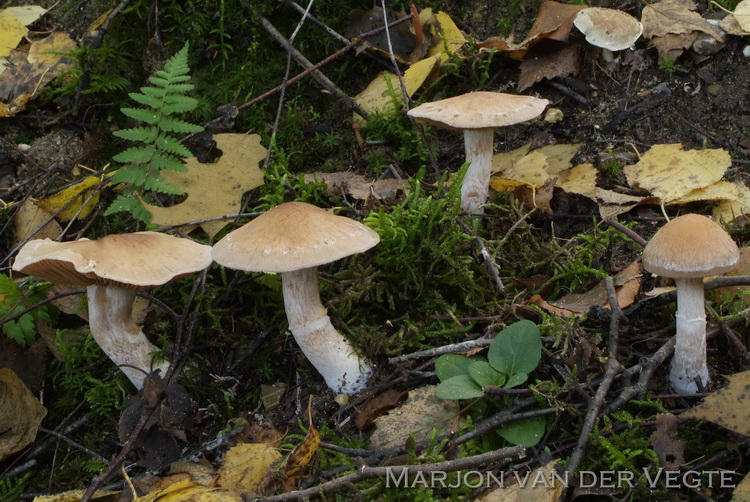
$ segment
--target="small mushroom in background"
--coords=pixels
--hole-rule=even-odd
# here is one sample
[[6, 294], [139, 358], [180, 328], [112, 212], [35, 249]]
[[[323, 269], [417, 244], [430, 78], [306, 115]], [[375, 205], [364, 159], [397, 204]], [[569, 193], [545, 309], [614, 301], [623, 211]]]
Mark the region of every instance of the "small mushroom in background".
[[105, 353], [123, 372], [137, 388], [141, 389], [147, 373], [157, 369], [164, 375], [168, 369], [168, 362], [153, 363], [153, 353], [159, 349], [152, 344], [132, 318], [133, 303], [137, 291], [156, 287], [205, 269], [211, 264], [211, 247], [190, 240], [154, 232], [140, 232], [127, 234], [112, 234], [97, 240], [82, 239], [77, 241], [59, 242], [48, 239], [30, 241], [21, 248], [13, 265], [13, 270], [48, 281], [87, 286], [89, 324], [92, 336]]
[[494, 92], [478, 91], [433, 102], [424, 103], [410, 110], [407, 114], [418, 122], [426, 122], [448, 129], [464, 130], [465, 160], [470, 163], [463, 180], [461, 192], [461, 209], [468, 213], [481, 213], [483, 204], [488, 200], [493, 151], [493, 133], [496, 128], [514, 125], [538, 117], [548, 104], [548, 100], [530, 96], [516, 95]]
[[643, 265], [650, 273], [675, 279], [677, 296], [676, 329], [676, 343], [669, 376], [672, 387], [679, 393], [691, 394], [708, 385], [710, 379], [706, 359], [706, 325], [703, 278], [731, 271], [737, 265], [740, 254], [737, 245], [721, 226], [704, 216], [695, 214], [686, 214], [673, 219], [656, 232], [643, 251]]
[[366, 251], [379, 242], [378, 234], [363, 224], [345, 217], [334, 215], [318, 207], [303, 202], [289, 202], [278, 205], [240, 228], [229, 233], [213, 246], [213, 259], [225, 267], [238, 270], [281, 274], [284, 302], [290, 330], [302, 352], [323, 377], [330, 388], [337, 393], [352, 394], [364, 389], [372, 370], [369, 364], [359, 356], [350, 344], [332, 325], [326, 309], [321, 302], [318, 286], [317, 267], [350, 255]]
[[637, 19], [621, 10], [601, 7], [589, 7], [579, 11], [574, 19], [573, 24], [585, 37], [586, 41], [590, 44], [603, 49], [603, 58], [609, 63], [615, 61], [614, 52], [632, 48], [643, 32], [643, 25]]

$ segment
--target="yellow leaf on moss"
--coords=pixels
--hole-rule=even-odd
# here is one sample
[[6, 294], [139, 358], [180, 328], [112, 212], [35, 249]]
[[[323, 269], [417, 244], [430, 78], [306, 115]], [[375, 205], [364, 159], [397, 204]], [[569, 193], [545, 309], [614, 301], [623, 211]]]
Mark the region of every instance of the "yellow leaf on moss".
[[[162, 179], [172, 184], [187, 194], [187, 198], [181, 203], [168, 207], [160, 207], [144, 204], [144, 207], [153, 214], [152, 223], [159, 225], [180, 225], [193, 221], [198, 221], [237, 213], [241, 207], [241, 198], [244, 193], [263, 184], [264, 175], [258, 165], [266, 157], [266, 149], [262, 146], [258, 135], [226, 133], [214, 135], [214, 139], [218, 148], [224, 153], [214, 164], [203, 164], [193, 157], [186, 159], [187, 172], [169, 171], [161, 171]], [[212, 239], [228, 222], [220, 220], [202, 223], [199, 225]]]
[[592, 199], [596, 197], [597, 188], [596, 183], [598, 174], [598, 170], [590, 163], [586, 163], [575, 166], [568, 171], [561, 173], [556, 185], [567, 192], [586, 196]]
[[28, 62], [42, 64], [50, 66], [60, 64], [71, 64], [70, 58], [63, 53], [73, 51], [77, 46], [76, 42], [65, 32], [54, 32], [45, 38], [32, 42], [27, 58]]
[[494, 155], [493, 154], [491, 172], [492, 174], [505, 171], [512, 168], [515, 163], [526, 155], [527, 155], [530, 149], [530, 144], [526, 144], [511, 151], [498, 153]]
[[731, 158], [728, 152], [722, 149], [688, 150], [683, 150], [681, 144], [664, 144], [654, 146], [642, 156], [640, 162], [625, 167], [624, 171], [630, 186], [647, 190], [667, 204], [679, 199], [685, 196], [694, 190], [707, 187], [719, 181], [727, 168], [731, 165]]
[[225, 453], [214, 485], [224, 489], [255, 492], [260, 484], [261, 480], [269, 473], [273, 466], [282, 457], [277, 449], [265, 443], [247, 443], [234, 446]]
[[682, 414], [680, 418], [691, 418], [709, 421], [724, 428], [745, 436], [750, 436], [750, 386], [750, 370], [727, 377], [728, 385], [708, 395], [701, 404]]
[[101, 184], [101, 180], [97, 177], [91, 176], [78, 183], [59, 192], [47, 198], [37, 201], [36, 205], [51, 214], [55, 215], [62, 221], [68, 221], [75, 217], [79, 219], [84, 219], [92, 212], [99, 202], [100, 192], [97, 187]]
[[435, 45], [428, 52], [429, 56], [437, 56], [440, 61], [444, 62], [448, 60], [451, 54], [461, 49], [467, 42], [467, 40], [448, 14], [442, 11], [438, 11], [434, 17], [437, 27], [436, 26], [437, 36], [443, 42]]

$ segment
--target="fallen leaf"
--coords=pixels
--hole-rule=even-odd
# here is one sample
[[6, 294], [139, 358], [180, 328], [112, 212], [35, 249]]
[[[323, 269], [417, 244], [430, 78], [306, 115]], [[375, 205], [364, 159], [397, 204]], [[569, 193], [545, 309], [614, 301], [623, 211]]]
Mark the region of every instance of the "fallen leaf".
[[516, 88], [518, 92], [522, 92], [538, 82], [545, 79], [550, 80], [560, 77], [574, 76], [578, 74], [583, 58], [582, 47], [580, 43], [567, 43], [550, 40], [539, 43], [531, 47], [520, 66], [520, 74]]
[[69, 221], [75, 217], [81, 220], [87, 217], [97, 206], [100, 196], [100, 192], [97, 188], [102, 184], [101, 180], [97, 177], [91, 176], [76, 184], [64, 189], [57, 193], [44, 199], [37, 201], [36, 205], [49, 213], [54, 214], [60, 221]]
[[744, 436], [750, 436], [750, 371], [745, 371], [727, 377], [728, 385], [708, 395], [701, 404], [681, 414], [681, 418], [690, 418], [709, 421]]
[[669, 60], [675, 60], [680, 57], [685, 50], [692, 46], [695, 41], [698, 37], [699, 31], [692, 31], [688, 33], [670, 33], [660, 36], [655, 36], [650, 39], [649, 47], [657, 48], [659, 62], [662, 63]]
[[659, 144], [654, 146], [643, 155], [638, 163], [624, 167], [624, 172], [631, 187], [640, 188], [647, 190], [667, 204], [679, 199], [694, 190], [707, 187], [719, 181], [727, 168], [731, 165], [731, 158], [728, 152], [722, 149], [683, 150], [681, 144]]
[[726, 223], [730, 223], [750, 213], [750, 189], [742, 182], [735, 183], [736, 193], [736, 198], [732, 199], [721, 200], [713, 209], [712, 216], [715, 221]]
[[562, 495], [565, 486], [555, 468], [559, 460], [555, 459], [542, 466], [529, 472], [517, 472], [512, 479], [518, 479], [519, 483], [497, 489], [479, 499], [480, 502], [557, 502]]
[[655, 429], [651, 436], [651, 443], [657, 455], [661, 467], [671, 471], [679, 471], [685, 461], [684, 457], [684, 453], [686, 446], [686, 442], [677, 439], [677, 426], [678, 420], [676, 416], [671, 414], [656, 414]]
[[381, 179], [372, 181], [357, 173], [349, 171], [333, 173], [321, 173], [317, 172], [305, 174], [304, 179], [306, 183], [315, 182], [324, 182], [329, 188], [332, 196], [341, 195], [342, 191], [356, 199], [364, 201], [371, 197], [382, 201], [387, 200], [398, 199], [400, 194], [406, 194], [411, 186], [409, 180], [401, 179]]
[[573, 27], [573, 21], [579, 11], [586, 7], [586, 5], [580, 4], [566, 4], [548, 0], [541, 4], [535, 21], [528, 33], [522, 45], [531, 46], [537, 39], [547, 39], [562, 42], [568, 42], [570, 33]]
[[306, 475], [310, 463], [317, 452], [320, 444], [320, 437], [311, 420], [308, 426], [308, 431], [304, 440], [298, 444], [285, 460], [283, 467], [280, 468], [284, 473], [286, 477], [284, 492], [288, 492], [296, 489], [296, 481]]
[[[390, 49], [398, 62], [403, 63], [409, 61], [410, 55], [416, 48], [415, 34], [410, 31], [410, 22], [404, 22], [388, 29], [388, 34], [382, 32], [367, 39], [362, 46], [377, 53], [386, 58], [390, 57]], [[368, 10], [352, 10], [349, 15], [349, 23], [343, 33], [348, 39], [355, 40], [362, 34], [383, 26], [386, 21], [390, 23], [404, 17], [407, 13], [400, 11], [387, 10], [384, 15], [383, 9], [379, 6], [375, 6]]]
[[46, 409], [10, 368], [0, 368], [0, 432], [0, 461], [23, 449], [34, 441], [39, 425], [47, 413]]
[[394, 389], [388, 389], [367, 400], [364, 404], [358, 406], [353, 418], [355, 424], [360, 431], [368, 428], [373, 424], [375, 419], [401, 404], [408, 396], [407, 392]]
[[732, 494], [731, 502], [750, 502], [750, 476], [746, 475], [742, 480], [735, 488]]
[[[153, 216], [152, 223], [159, 225], [180, 225], [185, 223], [224, 216], [237, 213], [244, 193], [263, 184], [263, 174], [258, 164], [266, 157], [266, 149], [260, 144], [260, 135], [251, 135], [228, 133], [214, 135], [217, 147], [224, 153], [214, 164], [202, 164], [194, 157], [185, 159], [187, 172], [165, 171], [161, 173], [162, 178], [187, 194], [186, 199], [181, 203], [168, 207], [160, 207], [144, 204]], [[212, 239], [228, 222], [220, 220], [198, 224]]]
[[733, 13], [733, 16], [739, 26], [746, 32], [750, 32], [750, 0], [743, 0], [737, 4]]
[[[70, 491], [62, 492], [57, 494], [37, 496], [33, 499], [33, 502], [79, 502], [83, 497], [85, 490], [72, 490]], [[97, 502], [116, 502], [119, 498], [120, 492], [108, 490], [97, 490], [93, 495], [90, 500]]]
[[435, 30], [434, 37], [436, 41], [428, 52], [428, 56], [432, 56], [437, 57], [440, 62], [446, 62], [452, 54], [460, 50], [467, 42], [466, 38], [456, 25], [450, 16], [446, 12], [439, 11], [434, 16], [434, 23], [430, 24], [431, 29]]
[[53, 215], [36, 205], [36, 200], [30, 197], [24, 200], [15, 213], [13, 222], [14, 228], [14, 247], [19, 245], [24, 242], [29, 238], [40, 239], [48, 238], [54, 240], [58, 238], [62, 232], [62, 229], [58, 222], [54, 219]]
[[458, 401], [444, 400], [438, 399], [435, 395], [435, 385], [421, 387], [410, 391], [407, 400], [399, 407], [380, 417], [375, 420], [375, 430], [370, 438], [371, 448], [380, 449], [403, 445], [412, 432], [417, 441], [428, 438], [434, 427], [441, 434], [457, 430], [463, 423], [460, 412]]
[[233, 490], [255, 492], [263, 479], [277, 462], [282, 458], [277, 449], [265, 443], [246, 443], [234, 446], [225, 453], [215, 481], [215, 486], [228, 490]]
[[721, 32], [695, 11], [695, 5], [692, 1], [684, 0], [662, 0], [656, 3], [644, 5], [640, 19], [643, 26], [643, 37], [648, 38], [670, 34], [681, 34], [696, 31], [707, 33], [719, 41], [724, 41]]
[[[750, 290], [745, 286], [733, 286], [729, 287], [718, 288], [713, 292], [725, 301], [730, 301], [735, 300], [743, 309], [750, 305]], [[737, 276], [750, 275], [750, 247], [740, 247], [740, 257], [737, 266], [731, 271], [725, 274], [725, 276]]]
[[28, 30], [21, 21], [15, 17], [4, 12], [0, 10], [0, 57], [7, 57], [17, 46], [24, 38], [28, 34]]
[[8, 7], [0, 10], [0, 16], [9, 16], [15, 18], [25, 26], [29, 26], [37, 20], [48, 10], [40, 6], [32, 5], [25, 5], [23, 6]]
[[491, 178], [491, 186], [497, 190], [500, 190], [502, 180], [509, 180], [516, 181], [533, 188], [540, 188], [551, 178], [547, 172], [548, 167], [546, 154], [538, 150], [534, 150], [515, 161], [511, 167], [502, 171]]

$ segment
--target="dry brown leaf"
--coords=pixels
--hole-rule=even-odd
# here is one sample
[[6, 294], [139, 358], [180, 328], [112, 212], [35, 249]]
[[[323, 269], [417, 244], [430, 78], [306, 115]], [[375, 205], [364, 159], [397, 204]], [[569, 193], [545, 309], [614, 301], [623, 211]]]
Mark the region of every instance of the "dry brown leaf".
[[587, 6], [561, 3], [549, 0], [546, 0], [541, 4], [535, 21], [525, 39], [524, 42], [527, 46], [533, 45], [534, 40], [547, 39], [562, 42], [567, 42], [571, 31], [573, 27], [573, 21], [578, 12]]
[[[244, 193], [263, 184], [263, 174], [258, 164], [266, 157], [266, 149], [260, 144], [260, 135], [251, 135], [228, 133], [214, 135], [217, 147], [224, 153], [214, 164], [203, 164], [193, 157], [186, 159], [187, 172], [165, 171], [161, 173], [163, 180], [172, 184], [187, 194], [187, 198], [181, 203], [168, 207], [160, 207], [143, 204], [153, 214], [152, 223], [159, 225], [180, 225], [188, 222], [214, 218], [237, 213], [241, 206], [241, 198]], [[219, 220], [198, 225], [212, 238], [226, 225], [227, 221]]]
[[482, 502], [557, 502], [566, 488], [554, 468], [559, 460], [555, 459], [544, 465], [530, 472], [523, 473], [519, 472], [514, 475], [514, 479], [518, 479], [519, 483], [494, 490], [478, 500]]
[[[33, 502], [80, 502], [84, 494], [85, 490], [72, 490], [56, 494], [39, 496], [33, 498]], [[116, 502], [119, 498], [120, 492], [105, 490], [97, 490], [91, 498], [91, 502]]]
[[735, 488], [732, 494], [731, 502], [750, 502], [750, 476], [746, 475], [742, 480]]
[[394, 389], [388, 389], [367, 400], [364, 404], [359, 405], [354, 415], [354, 422], [358, 429], [363, 430], [369, 428], [373, 423], [375, 419], [401, 404], [408, 396], [407, 392]]
[[410, 391], [407, 400], [399, 407], [375, 420], [376, 429], [371, 436], [371, 448], [378, 449], [396, 446], [402, 446], [411, 433], [414, 433], [415, 440], [419, 441], [429, 437], [433, 427], [441, 434], [456, 430], [463, 422], [460, 412], [458, 401], [440, 400], [434, 394], [435, 385], [418, 388]]
[[583, 57], [582, 45], [578, 43], [568, 43], [551, 40], [545, 40], [531, 47], [520, 66], [520, 74], [516, 88], [518, 92], [522, 92], [541, 80], [546, 79], [550, 80], [560, 77], [574, 76], [578, 74]]
[[679, 471], [685, 461], [684, 454], [686, 443], [677, 438], [677, 416], [670, 414], [657, 414], [656, 419], [655, 430], [652, 434], [651, 439], [651, 443], [657, 455], [661, 467], [673, 471]]
[[657, 49], [659, 62], [662, 63], [668, 60], [675, 60], [680, 57], [685, 50], [692, 46], [698, 36], [699, 31], [691, 31], [693, 32], [675, 34], [671, 33], [660, 36], [656, 36], [652, 37], [649, 46]]
[[0, 432], [0, 461], [21, 450], [33, 442], [42, 419], [46, 416], [47, 410], [10, 368], [0, 368]]
[[744, 436], [750, 436], [750, 388], [750, 371], [745, 371], [727, 377], [728, 385], [708, 395], [702, 403], [682, 414], [680, 418], [691, 418], [709, 421]]
[[14, 239], [14, 247], [19, 245], [31, 237], [35, 239], [42, 239], [47, 238], [55, 240], [62, 232], [62, 228], [52, 216], [53, 215], [36, 205], [36, 200], [32, 198], [27, 198], [16, 211], [13, 222], [15, 232]]
[[666, 204], [671, 203], [685, 196], [695, 189], [704, 188], [719, 181], [727, 168], [731, 165], [731, 158], [728, 152], [722, 149], [683, 150], [681, 144], [660, 144], [654, 146], [643, 155], [638, 163], [624, 167], [624, 172], [631, 187], [648, 190]]
[[364, 201], [372, 197], [382, 201], [387, 200], [398, 199], [401, 194], [406, 194], [411, 186], [410, 181], [403, 179], [382, 179], [372, 181], [357, 173], [349, 171], [332, 173], [309, 173], [304, 175], [305, 183], [316, 182], [323, 182], [329, 187], [331, 196], [341, 195], [342, 191], [356, 199]]
[[750, 0], [742, 0], [734, 9], [733, 16], [737, 23], [744, 32], [750, 32]]
[[718, 41], [724, 41], [719, 29], [712, 25], [695, 11], [695, 5], [691, 2], [683, 0], [662, 0], [655, 3], [645, 5], [642, 11], [643, 37], [648, 38], [670, 34], [690, 33], [696, 31], [707, 33]]

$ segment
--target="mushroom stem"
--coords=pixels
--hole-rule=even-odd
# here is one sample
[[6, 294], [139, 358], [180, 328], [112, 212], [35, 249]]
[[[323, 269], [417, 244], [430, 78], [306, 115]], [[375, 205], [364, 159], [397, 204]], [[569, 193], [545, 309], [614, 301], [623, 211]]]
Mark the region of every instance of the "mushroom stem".
[[678, 393], [691, 394], [698, 392], [697, 378], [701, 383], [703, 387], [707, 386], [709, 379], [706, 357], [706, 329], [703, 278], [688, 278], [686, 279], [675, 279], [677, 296], [676, 331], [676, 344], [669, 377], [672, 386]]
[[289, 324], [289, 328], [303, 353], [323, 377], [330, 388], [338, 393], [352, 394], [363, 389], [371, 373], [371, 369], [367, 362], [361, 359], [344, 337], [332, 326], [325, 307], [321, 304], [317, 278], [317, 266], [294, 271], [281, 273], [285, 308]]
[[159, 349], [150, 343], [138, 325], [132, 320], [132, 309], [136, 291], [115, 286], [105, 286], [91, 285], [87, 287], [89, 322], [92, 336], [108, 357], [117, 365], [136, 387], [140, 391], [147, 373], [160, 368], [163, 377], [168, 368], [168, 363], [154, 363], [152, 354]]
[[484, 211], [481, 206], [487, 201], [489, 190], [493, 148], [493, 128], [484, 128], [482, 129], [464, 129], [465, 155], [466, 160], [470, 163], [463, 180], [461, 192], [461, 209], [468, 213], [476, 213], [480, 214]]

